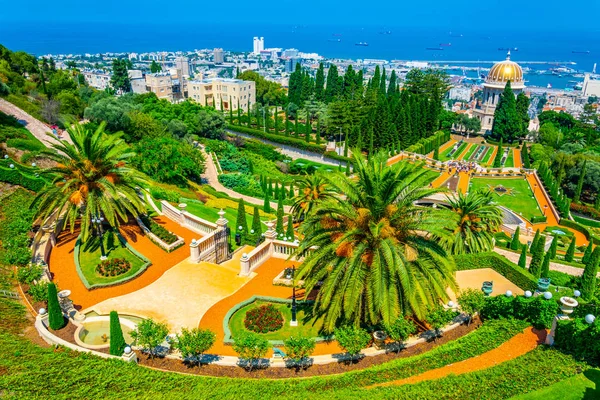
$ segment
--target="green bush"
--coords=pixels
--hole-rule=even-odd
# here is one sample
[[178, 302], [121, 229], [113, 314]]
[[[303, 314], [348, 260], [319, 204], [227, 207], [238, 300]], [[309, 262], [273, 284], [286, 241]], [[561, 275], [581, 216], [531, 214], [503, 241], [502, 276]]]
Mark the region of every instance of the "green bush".
[[577, 358], [596, 363], [600, 360], [600, 325], [597, 321], [589, 325], [582, 317], [570, 320], [558, 320], [554, 344], [556, 348], [571, 354]]
[[124, 349], [126, 345], [121, 326], [118, 314], [116, 311], [110, 311], [110, 323], [109, 328], [110, 330], [109, 335], [110, 341], [109, 354], [116, 356], [122, 356]]
[[306, 142], [305, 140], [293, 138], [291, 137], [268, 133], [258, 130], [240, 126], [228, 124], [227, 128], [232, 131], [243, 133], [284, 145], [292, 146], [300, 149], [322, 154], [326, 151], [324, 146]]
[[156, 351], [158, 347], [165, 339], [168, 332], [167, 324], [157, 322], [150, 318], [143, 320], [137, 324], [136, 330], [131, 332], [131, 337], [137, 341], [137, 345], [144, 349], [146, 351], [153, 357], [156, 355]]
[[215, 333], [207, 329], [194, 328], [190, 330], [183, 328], [180, 334], [177, 335], [177, 342], [175, 347], [180, 350], [181, 354], [184, 358], [193, 357], [199, 357], [211, 348], [216, 339]]
[[600, 221], [592, 220], [591, 220], [587, 218], [582, 218], [576, 215], [572, 215], [573, 219], [578, 223], [582, 225], [596, 228], [600, 228]]
[[25, 284], [31, 284], [40, 278], [43, 272], [43, 267], [36, 265], [30, 266], [23, 266], [17, 269], [17, 279], [20, 283]]
[[530, 220], [531, 223], [534, 224], [539, 223], [543, 223], [547, 221], [547, 217], [545, 216], [532, 216]]
[[12, 139], [8, 139], [6, 143], [8, 148], [9, 147], [27, 151], [33, 151], [35, 152], [43, 150], [46, 148], [44, 145], [39, 142], [34, 141], [29, 139], [21, 138], [14, 138]]
[[315, 341], [310, 338], [299, 336], [291, 336], [285, 340], [284, 339], [284, 344], [286, 352], [286, 357], [290, 360], [296, 363], [302, 363], [311, 356], [314, 351], [315, 347]]
[[505, 319], [514, 318], [521, 320], [527, 321], [539, 329], [547, 328], [551, 327], [554, 316], [559, 312], [559, 304], [553, 299], [547, 300], [541, 296], [526, 298], [522, 296], [512, 297], [508, 297], [504, 295], [499, 296], [487, 297], [482, 308], [481, 313], [482, 318], [487, 319], [497, 319], [501, 318]]
[[491, 268], [502, 275], [517, 286], [524, 290], [535, 290], [537, 287], [537, 280], [530, 273], [514, 264], [499, 254], [491, 252], [482, 253], [459, 255], [455, 256], [457, 270], [467, 270], [485, 268]]
[[169, 202], [176, 203], [180, 202], [179, 201], [180, 196], [175, 192], [170, 190], [166, 190], [160, 187], [152, 187], [148, 190], [153, 198], [159, 200], [165, 200]]
[[145, 226], [155, 235], [160, 239], [167, 244], [171, 244], [178, 240], [177, 236], [169, 231], [161, 225], [159, 224], [151, 218], [146, 215], [140, 215], [140, 219]]
[[61, 308], [59, 302], [57, 294], [57, 289], [54, 283], [49, 283], [48, 286], [48, 301], [47, 299], [48, 309], [49, 327], [53, 330], [59, 330], [65, 326], [65, 319]]
[[23, 187], [32, 191], [37, 192], [41, 190], [48, 182], [42, 178], [31, 176], [26, 173], [21, 172], [19, 166], [15, 164], [15, 168], [11, 168], [7, 166], [0, 165], [0, 181], [8, 183], [15, 185], [19, 185]]
[[31, 284], [27, 292], [29, 293], [35, 302], [47, 302], [48, 298], [48, 282], [42, 281], [35, 284]]
[[251, 175], [239, 173], [230, 173], [228, 174], [222, 174], [218, 176], [218, 181], [222, 184], [227, 188], [235, 191], [239, 193], [254, 197], [263, 198], [264, 195], [262, 189], [256, 179]]
[[559, 225], [565, 226], [573, 229], [582, 233], [586, 238], [588, 240], [597, 245], [600, 244], [600, 237], [591, 232], [584, 226], [574, 221], [564, 218], [559, 221]]
[[359, 354], [361, 350], [367, 346], [371, 340], [369, 333], [364, 329], [353, 326], [346, 326], [344, 327], [336, 328], [334, 332], [335, 337], [340, 347], [344, 350], [351, 356], [355, 357]]
[[268, 340], [267, 340], [252, 332], [242, 332], [234, 338], [233, 349], [238, 355], [240, 359], [245, 362], [247, 369], [252, 369], [255, 361], [265, 356], [270, 346]]

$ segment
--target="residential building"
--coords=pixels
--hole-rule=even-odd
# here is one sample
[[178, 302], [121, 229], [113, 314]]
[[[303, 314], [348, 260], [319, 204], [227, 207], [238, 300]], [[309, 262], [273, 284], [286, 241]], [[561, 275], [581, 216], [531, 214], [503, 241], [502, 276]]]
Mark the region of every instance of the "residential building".
[[188, 97], [202, 105], [212, 106], [217, 109], [221, 109], [221, 103], [224, 110], [237, 110], [239, 106], [245, 112], [255, 104], [256, 100], [256, 89], [255, 82], [236, 79], [213, 78], [215, 79], [197, 80], [188, 80], [187, 85]]
[[99, 90], [104, 90], [110, 86], [110, 82], [112, 74], [111, 72], [107, 72], [102, 70], [83, 70], [82, 73], [85, 79], [89, 86]]
[[160, 73], [149, 74], [145, 75], [146, 91], [155, 93], [158, 98], [163, 99], [173, 100], [173, 82], [172, 78], [170, 74], [165, 72], [158, 72]]
[[456, 87], [452, 87], [449, 91], [448, 95], [449, 99], [454, 100], [458, 100], [467, 102], [470, 101], [471, 97], [471, 87], [458, 86]]
[[181, 71], [181, 75], [184, 76], [190, 76], [190, 65], [189, 60], [187, 57], [183, 56], [179, 56], [175, 58], [175, 66], [177, 70]]
[[146, 83], [145, 79], [141, 70], [128, 70], [128, 75], [130, 80], [133, 93], [140, 94], [146, 93]]
[[584, 82], [582, 89], [583, 96], [587, 97], [592, 96], [600, 96], [600, 75], [585, 74]]
[[261, 54], [259, 53], [264, 50], [264, 37], [254, 37], [253, 40], [253, 53], [257, 55], [257, 54]]
[[221, 48], [215, 48], [213, 51], [213, 62], [216, 64], [220, 64], [224, 63], [224, 58], [223, 49]]
[[297, 57], [299, 52], [297, 49], [291, 48], [292, 49], [287, 49], [283, 51], [282, 56], [283, 57], [288, 58]]
[[297, 62], [298, 63], [300, 63], [303, 61], [299, 58], [295, 57], [289, 57], [285, 62], [285, 72], [287, 73], [291, 73], [295, 71]]

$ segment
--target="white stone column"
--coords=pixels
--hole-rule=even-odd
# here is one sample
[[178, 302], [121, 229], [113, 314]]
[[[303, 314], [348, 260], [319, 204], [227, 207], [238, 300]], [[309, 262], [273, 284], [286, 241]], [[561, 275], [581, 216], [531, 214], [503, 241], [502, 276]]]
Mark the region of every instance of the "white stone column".
[[250, 267], [249, 258], [247, 254], [248, 253], [243, 253], [240, 259], [240, 276], [248, 276], [250, 273]]
[[277, 237], [277, 233], [274, 229], [274, 225], [275, 226], [272, 221], [269, 221], [267, 224], [268, 230], [266, 231], [264, 235], [266, 240], [271, 241], [275, 240]]
[[192, 240], [189, 246], [190, 248], [190, 258], [191, 262], [198, 263], [200, 262], [200, 250], [198, 246], [198, 241], [195, 240], [197, 239], [192, 239]]
[[220, 217], [219, 218], [216, 222], [216, 223], [218, 226], [218, 230], [222, 230], [226, 228], [228, 223], [228, 219], [224, 218], [225, 213], [223, 209], [221, 209], [218, 213]]

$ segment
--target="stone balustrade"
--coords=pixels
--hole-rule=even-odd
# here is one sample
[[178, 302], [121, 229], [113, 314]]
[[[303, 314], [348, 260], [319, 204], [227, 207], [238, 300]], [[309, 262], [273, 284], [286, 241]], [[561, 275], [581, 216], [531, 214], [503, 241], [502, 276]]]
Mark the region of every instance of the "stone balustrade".
[[191, 214], [185, 211], [180, 210], [163, 200], [161, 202], [163, 215], [183, 226], [193, 231], [202, 235], [210, 234], [218, 229], [218, 225]]

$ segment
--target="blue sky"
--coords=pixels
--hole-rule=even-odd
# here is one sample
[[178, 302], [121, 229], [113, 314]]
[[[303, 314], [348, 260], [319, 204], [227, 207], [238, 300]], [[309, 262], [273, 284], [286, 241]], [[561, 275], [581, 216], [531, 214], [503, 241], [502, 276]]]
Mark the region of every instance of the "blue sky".
[[485, 29], [495, 31], [500, 29], [523, 30], [539, 29], [548, 30], [562, 29], [599, 32], [597, 18], [600, 13], [600, 0], [570, 0], [566, 1], [548, 0], [511, 1], [507, 0], [461, 1], [446, 0], [373, 2], [350, 0], [344, 1], [318, 0], [198, 1], [182, 0], [178, 2], [170, 2], [162, 0], [110, 0], [96, 1], [66, 0], [53, 1], [43, 0], [30, 0], [26, 3], [4, 0], [0, 20], [18, 22], [45, 21], [52, 23], [73, 21], [73, 22], [170, 23], [174, 22], [217, 23], [228, 21], [232, 23], [289, 24], [333, 24], [345, 23], [356, 25], [446, 27]]

